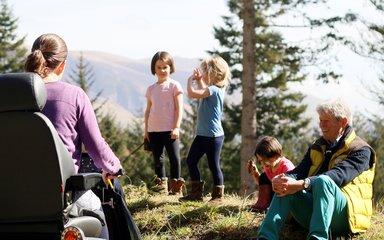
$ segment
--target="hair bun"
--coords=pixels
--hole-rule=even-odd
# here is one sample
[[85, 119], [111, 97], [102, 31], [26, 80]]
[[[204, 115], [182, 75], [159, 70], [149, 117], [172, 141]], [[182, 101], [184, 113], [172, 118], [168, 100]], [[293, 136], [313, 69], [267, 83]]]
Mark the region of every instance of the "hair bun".
[[31, 54], [32, 55], [36, 58], [44, 58], [43, 52], [39, 49], [36, 49], [32, 51]]

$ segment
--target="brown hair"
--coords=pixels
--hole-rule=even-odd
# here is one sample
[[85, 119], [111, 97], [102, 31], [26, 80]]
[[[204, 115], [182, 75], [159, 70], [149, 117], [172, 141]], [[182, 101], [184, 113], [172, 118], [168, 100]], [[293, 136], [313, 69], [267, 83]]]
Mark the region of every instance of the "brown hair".
[[155, 74], [155, 65], [158, 60], [162, 60], [164, 62], [168, 65], [170, 66], [170, 72], [171, 74], [174, 73], [175, 69], [174, 66], [174, 62], [172, 57], [168, 52], [162, 51], [158, 51], [153, 57], [151, 61], [151, 71], [154, 76]]
[[27, 72], [33, 72], [37, 73], [40, 77], [45, 78], [48, 74], [56, 69], [62, 62], [66, 60], [68, 52], [67, 47], [63, 39], [57, 35], [52, 33], [48, 33], [40, 36], [35, 40], [32, 47], [31, 52], [27, 57], [27, 59], [24, 65], [24, 70]]
[[217, 56], [209, 57], [207, 58], [202, 61], [200, 65], [202, 71], [207, 73], [208, 74], [209, 82], [210, 85], [215, 85], [218, 87], [224, 87], [228, 85], [231, 75], [228, 64], [227, 63], [224, 59], [219, 56], [215, 55]]
[[278, 140], [276, 138], [269, 136], [264, 136], [260, 138], [259, 138], [258, 142], [257, 142], [254, 155], [258, 155], [262, 157], [263, 158], [267, 158], [267, 159], [278, 156], [282, 156], [282, 147]]

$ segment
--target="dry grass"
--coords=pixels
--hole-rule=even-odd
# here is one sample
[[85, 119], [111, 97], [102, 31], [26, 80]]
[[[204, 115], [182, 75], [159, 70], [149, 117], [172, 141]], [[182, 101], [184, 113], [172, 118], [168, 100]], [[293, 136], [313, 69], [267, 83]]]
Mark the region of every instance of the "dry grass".
[[[151, 195], [148, 191], [145, 185], [141, 186], [128, 186], [125, 188], [127, 204], [142, 234], [143, 240], [164, 239], [170, 240], [177, 239], [201, 240], [224, 239], [255, 239], [258, 228], [265, 215], [258, 213], [252, 213], [246, 210], [247, 206], [253, 203], [254, 200], [242, 199], [238, 196], [234, 195], [226, 195], [224, 203], [220, 206], [207, 203], [209, 196], [206, 197], [204, 202], [186, 202], [180, 203], [177, 196], [167, 196]], [[380, 201], [375, 208], [375, 213], [372, 219], [372, 226], [369, 231], [354, 238], [355, 239], [384, 239], [384, 234], [382, 230], [384, 226], [384, 201]], [[286, 223], [281, 234], [280, 239], [290, 240], [305, 239], [307, 231], [296, 225], [291, 223]]]

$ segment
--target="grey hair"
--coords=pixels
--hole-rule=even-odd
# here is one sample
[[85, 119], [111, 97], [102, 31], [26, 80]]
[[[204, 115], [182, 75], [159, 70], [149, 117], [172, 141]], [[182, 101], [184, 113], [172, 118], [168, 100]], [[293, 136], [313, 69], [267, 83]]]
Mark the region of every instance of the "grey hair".
[[349, 125], [352, 125], [352, 114], [350, 109], [346, 103], [340, 98], [333, 98], [325, 101], [319, 104], [316, 108], [317, 113], [320, 114], [325, 113], [330, 114], [336, 118], [336, 119], [340, 120], [346, 117]]

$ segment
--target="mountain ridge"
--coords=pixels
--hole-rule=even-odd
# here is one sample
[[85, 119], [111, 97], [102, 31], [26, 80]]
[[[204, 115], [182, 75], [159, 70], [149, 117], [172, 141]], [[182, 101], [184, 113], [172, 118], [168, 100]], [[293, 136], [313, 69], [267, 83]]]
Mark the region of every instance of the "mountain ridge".
[[[88, 65], [88, 69], [91, 73], [89, 81], [93, 81], [89, 94], [91, 98], [101, 90], [100, 102], [107, 98], [103, 111], [114, 115], [117, 121], [124, 125], [130, 122], [133, 118], [142, 116], [146, 105], [145, 92], [148, 86], [156, 82], [156, 78], [151, 74], [150, 67], [150, 59], [133, 60], [125, 57], [108, 53], [96, 51], [73, 51], [68, 54], [66, 70], [63, 76], [63, 80], [71, 82], [70, 76], [75, 74], [79, 60], [80, 54], [83, 54], [84, 63]], [[174, 57], [176, 71], [171, 77], [180, 82], [185, 90], [188, 76], [198, 64], [199, 60], [186, 58]]]
[[[130, 123], [133, 119], [143, 117], [146, 104], [145, 92], [148, 86], [156, 82], [156, 77], [151, 74], [150, 67], [151, 59], [141, 59], [135, 60], [125, 57], [108, 53], [96, 51], [71, 51], [68, 56], [66, 70], [63, 76], [63, 80], [71, 82], [70, 77], [77, 70], [80, 54], [82, 54], [84, 62], [88, 66], [92, 76], [88, 81], [94, 81], [90, 89], [90, 97], [92, 97], [101, 90], [100, 102], [107, 101], [103, 108], [103, 112], [109, 113], [114, 116], [117, 122], [124, 126]], [[171, 77], [181, 83], [183, 89], [186, 89], [187, 80], [194, 68], [198, 67], [200, 59], [174, 57], [175, 67], [175, 72]], [[314, 111], [315, 105], [321, 100], [312, 96], [307, 96], [303, 102], [309, 106], [304, 116], [314, 119], [316, 112]], [[241, 102], [241, 94], [235, 94], [230, 96], [230, 102]], [[187, 102], [187, 96], [183, 99]]]

